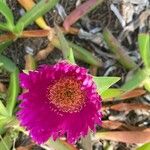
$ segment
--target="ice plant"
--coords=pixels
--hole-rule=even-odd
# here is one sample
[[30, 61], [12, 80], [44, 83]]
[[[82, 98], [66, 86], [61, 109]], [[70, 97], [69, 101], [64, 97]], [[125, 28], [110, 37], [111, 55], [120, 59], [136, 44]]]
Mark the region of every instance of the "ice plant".
[[90, 130], [95, 130], [96, 125], [101, 125], [101, 111], [100, 113], [101, 105], [101, 99], [97, 92], [96, 86], [90, 74], [88, 74], [87, 69], [69, 63], [65, 61], [61, 61], [54, 65], [45, 65], [41, 66], [38, 70], [34, 71], [30, 71], [28, 74], [24, 73], [20, 73], [20, 78], [21, 86], [28, 90], [20, 95], [21, 102], [20, 105], [20, 110], [18, 113], [18, 117], [21, 123], [21, 125], [26, 127], [34, 141], [40, 144], [46, 141], [51, 137], [54, 139], [56, 139], [65, 135], [69, 142], [74, 142], [80, 138], [81, 136], [85, 136]]

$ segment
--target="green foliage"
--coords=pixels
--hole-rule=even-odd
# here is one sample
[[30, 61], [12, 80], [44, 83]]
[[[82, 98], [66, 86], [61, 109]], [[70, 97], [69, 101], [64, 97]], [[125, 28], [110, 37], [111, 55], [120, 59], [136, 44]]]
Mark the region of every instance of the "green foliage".
[[146, 72], [144, 71], [146, 70], [140, 70], [136, 71], [132, 76], [131, 79], [126, 82], [121, 88], [123, 90], [127, 92], [128, 91], [130, 91], [141, 86], [143, 86], [143, 84], [147, 76]]
[[[3, 138], [2, 137], [0, 138], [2, 140], [0, 141], [0, 148], [1, 150], [10, 150], [13, 144], [13, 140], [12, 137], [10, 136], [10, 134], [6, 134]], [[0, 136], [1, 136], [1, 135]]]
[[0, 63], [2, 63], [2, 67], [8, 71], [9, 73], [10, 71], [10, 80], [8, 92], [7, 104], [6, 107], [10, 116], [12, 115], [14, 107], [15, 107], [16, 101], [19, 91], [19, 80], [18, 75], [19, 71], [17, 67], [15, 65], [11, 60], [4, 56], [0, 55]]
[[[73, 53], [75, 57], [76, 58], [85, 62], [92, 65], [97, 66], [101, 66], [101, 61], [95, 56], [91, 54], [93, 53], [91, 53], [87, 50], [67, 40], [68, 44], [69, 42], [69, 48], [70, 46], [73, 50]], [[55, 38], [53, 39], [52, 39], [51, 43], [60, 50], [62, 49], [60, 41]]]
[[[141, 86], [144, 86], [149, 92], [150, 90], [150, 60], [149, 62], [150, 54], [150, 34], [148, 33], [142, 33], [138, 35], [138, 40], [140, 52], [142, 58], [145, 66], [146, 67], [142, 69], [138, 69], [125, 84], [121, 87], [123, 91], [127, 92], [132, 90]], [[104, 39], [111, 51], [116, 55], [116, 59], [126, 68], [129, 69], [133, 69], [137, 67], [136, 63], [133, 61], [123, 48], [119, 42], [115, 38], [107, 28], [105, 28], [103, 32]]]
[[136, 149], [137, 150], [150, 150], [150, 142], [145, 144], [144, 144]]
[[[6, 125], [10, 122], [12, 121], [13, 117], [13, 112], [17, 101], [17, 97], [19, 93], [19, 80], [18, 75], [19, 71], [17, 67], [15, 65], [11, 60], [4, 56], [0, 55], [0, 63], [2, 64], [1, 67], [6, 70], [10, 73], [10, 79], [9, 86], [7, 94], [7, 98], [6, 107], [4, 105], [1, 100], [0, 103], [0, 134], [1, 134], [5, 133], [6, 129]], [[7, 150], [6, 146], [7, 146], [8, 148], [8, 150], [10, 149], [12, 145], [12, 141], [8, 137], [8, 135], [3, 138], [5, 139], [1, 139], [0, 144], [0, 148], [5, 150], [6, 148]], [[4, 144], [6, 143], [6, 145]]]
[[73, 51], [71, 47], [69, 45], [62, 32], [57, 25], [55, 25], [55, 29], [59, 40], [60, 42], [62, 52], [65, 59], [70, 61], [71, 63], [75, 63], [75, 61]]
[[148, 33], [140, 33], [138, 36], [138, 41], [140, 53], [144, 63], [145, 67], [150, 69], [150, 34]]
[[11, 10], [7, 5], [8, 4], [3, 3], [5, 2], [0, 1], [0, 13], [5, 17], [6, 21], [6, 23], [0, 23], [0, 29], [3, 30], [13, 31], [14, 25], [14, 19], [13, 14]]
[[22, 16], [18, 21], [16, 25], [16, 27], [15, 31], [18, 33], [22, 32], [22, 30], [30, 24], [39, 17], [43, 15], [51, 9], [57, 4], [59, 0], [41, 0], [40, 2], [35, 5], [32, 9], [25, 13], [26, 14]]
[[10, 122], [12, 119], [11, 117], [7, 116], [0, 115], [0, 135], [4, 133], [6, 129], [6, 124]]
[[1, 62], [2, 66], [0, 66], [9, 72], [13, 72], [16, 68], [16, 65], [8, 58], [2, 55], [0, 55], [0, 64]]
[[6, 48], [12, 43], [12, 42], [13, 41], [10, 40], [0, 43], [0, 55], [5, 49]]
[[0, 2], [2, 2], [6, 4], [6, 0], [0, 0]]
[[101, 94], [103, 100], [108, 99], [119, 97], [123, 92], [123, 91], [124, 90], [115, 88], [112, 88], [108, 89]]
[[132, 59], [127, 53], [118, 41], [106, 27], [103, 32], [104, 39], [109, 48], [109, 50], [113, 52], [115, 54], [116, 58], [121, 65], [122, 63], [122, 67], [123, 65], [125, 68], [130, 70], [131, 69], [135, 68], [137, 66], [135, 62]]
[[13, 111], [15, 107], [17, 100], [17, 99], [19, 92], [19, 76], [18, 78], [19, 71], [17, 67], [10, 75], [10, 79], [8, 93], [7, 103], [6, 107], [8, 111], [10, 116], [13, 114]]
[[97, 87], [99, 93], [102, 94], [104, 92], [111, 86], [120, 80], [120, 78], [118, 77], [94, 77], [94, 82], [96, 83]]
[[93, 55], [92, 54], [92, 53], [87, 50], [86, 49], [82, 47], [77, 45], [78, 44], [71, 43], [73, 42], [68, 41], [70, 47], [72, 47], [74, 54], [74, 56], [80, 60], [81, 60], [89, 64], [96, 66], [101, 66], [102, 64], [101, 60], [95, 56]]
[[2, 102], [1, 100], [0, 102], [0, 115], [7, 116], [8, 116], [8, 113], [6, 108]]
[[149, 70], [145, 69], [146, 73], [147, 73], [147, 77], [144, 81], [144, 86], [146, 90], [150, 92], [150, 70], [148, 69]]
[[0, 23], [0, 28], [1, 30], [10, 31], [17, 35], [21, 35], [20, 34], [23, 30], [26, 27], [30, 24], [36, 19], [44, 14], [54, 7], [58, 2], [60, 0], [42, 0], [37, 4], [32, 8], [32, 9], [25, 13], [25, 15], [24, 15], [20, 18], [16, 24], [15, 26], [14, 23], [14, 19], [13, 14], [11, 10], [7, 5], [5, 2], [0, 1], [0, 13], [5, 17], [6, 21], [6, 23]]

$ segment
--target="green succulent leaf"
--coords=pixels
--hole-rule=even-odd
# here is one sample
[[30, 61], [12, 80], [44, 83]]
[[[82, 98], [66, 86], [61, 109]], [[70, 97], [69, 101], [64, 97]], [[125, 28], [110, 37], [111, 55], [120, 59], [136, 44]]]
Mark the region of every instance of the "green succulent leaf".
[[72, 47], [75, 57], [78, 58], [78, 59], [83, 61], [89, 64], [100, 67], [101, 65], [102, 67], [102, 63], [100, 59], [93, 55], [91, 55], [93, 54], [84, 48], [78, 45], [68, 41], [68, 42], [70, 46], [71, 47]]
[[12, 31], [14, 26], [14, 19], [13, 14], [11, 10], [7, 5], [7, 4], [1, 1], [0, 2], [0, 13], [5, 17], [7, 24], [0, 24], [1, 29], [5, 29], [4, 30], [8, 28], [8, 30]]
[[150, 150], [150, 142], [148, 143], [146, 143], [136, 149], [137, 150]]
[[[76, 58], [85, 62], [92, 65], [100, 67], [101, 65], [102, 67], [102, 63], [100, 59], [93, 55], [92, 54], [92, 53], [87, 50], [86, 49], [82, 47], [77, 45], [77, 44], [72, 43], [72, 42], [67, 40], [67, 41], [69, 44], [69, 45], [73, 50], [73, 51], [75, 58]], [[61, 45], [59, 41], [60, 40], [54, 39], [51, 41], [52, 44], [60, 50], [61, 50]]]
[[121, 89], [113, 88], [109, 88], [111, 89], [108, 89], [101, 94], [102, 99], [105, 101], [105, 98], [107, 100], [113, 98], [119, 97], [123, 92]]
[[0, 44], [0, 55], [12, 42], [13, 41], [9, 40], [1, 43]]
[[150, 33], [140, 33], [138, 36], [138, 41], [140, 53], [142, 58], [145, 65], [145, 67], [149, 68], [150, 70]]
[[7, 23], [0, 23], [0, 29], [5, 31], [9, 30]]
[[2, 64], [1, 68], [2, 67], [8, 71], [9, 72], [13, 72], [16, 68], [15, 64], [8, 58], [2, 55], [0, 55], [0, 63]]
[[97, 87], [99, 93], [101, 94], [114, 84], [120, 80], [120, 77], [96, 77], [96, 76], [93, 78], [95, 83], [96, 83]]
[[107, 28], [104, 28], [103, 33], [104, 39], [109, 48], [110, 52], [111, 51], [115, 54], [116, 58], [120, 64], [122, 64], [125, 68], [130, 70], [137, 67], [137, 65], [127, 53], [126, 51], [118, 41], [113, 35]]
[[[0, 115], [0, 134], [3, 134], [5, 132], [6, 128], [6, 126], [4, 126], [12, 120], [12, 118], [11, 117]], [[0, 148], [1, 148], [1, 147], [0, 146]]]
[[63, 55], [65, 59], [70, 61], [71, 63], [75, 63], [75, 61], [73, 51], [72, 49], [69, 45], [69, 44], [65, 38], [62, 32], [56, 24], [55, 27], [55, 28], [58, 38], [59, 39], [62, 50]]
[[0, 2], [2, 2], [6, 4], [6, 0], [0, 0]]
[[150, 92], [150, 78], [149, 76], [146, 80], [145, 78], [144, 85], [145, 89]]
[[8, 116], [8, 113], [6, 108], [2, 102], [1, 100], [0, 102], [0, 115], [7, 116]]
[[145, 70], [137, 70], [133, 75], [131, 78], [132, 79], [130, 79], [120, 88], [124, 91], [127, 92], [132, 90], [141, 86], [143, 86], [143, 84], [145, 80], [146, 78], [147, 80], [148, 75]]
[[[2, 137], [0, 138], [1, 140], [0, 140], [0, 148], [1, 148], [1, 150], [10, 150], [13, 144], [13, 140], [11, 137], [8, 133], [3, 138]], [[1, 136], [1, 135], [0, 136]]]
[[17, 97], [19, 92], [19, 76], [18, 78], [19, 71], [15, 64], [9, 59], [6, 57], [2, 55], [0, 55], [0, 63], [2, 63], [2, 67], [8, 71], [9, 73], [10, 71], [10, 79], [9, 86], [8, 90], [7, 103], [6, 107], [8, 112], [11, 117], [13, 112], [13, 111], [17, 101]]
[[10, 79], [8, 93], [7, 103], [6, 107], [10, 116], [12, 116], [15, 105], [16, 105], [17, 99], [19, 92], [19, 78], [18, 76], [19, 72], [18, 68], [14, 68], [16, 69], [10, 74]]
[[32, 9], [25, 13], [26, 14], [22, 16], [18, 21], [16, 27], [16, 29], [15, 29], [17, 33], [23, 32], [22, 31], [23, 29], [30, 24], [39, 17], [43, 15], [51, 9], [57, 4], [59, 0], [41, 0], [40, 2], [35, 5]]

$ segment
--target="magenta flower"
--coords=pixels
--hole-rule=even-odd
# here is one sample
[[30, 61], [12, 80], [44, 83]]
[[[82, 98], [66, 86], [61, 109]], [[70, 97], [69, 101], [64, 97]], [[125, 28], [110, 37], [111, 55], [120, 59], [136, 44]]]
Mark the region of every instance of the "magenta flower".
[[65, 61], [63, 61], [53, 65], [44, 65], [36, 71], [32, 71], [27, 74], [23, 73], [20, 75], [21, 85], [23, 88], [27, 89], [27, 92], [20, 95], [20, 99], [22, 99], [20, 106], [20, 110], [18, 113], [18, 117], [20, 121], [22, 126], [25, 126], [33, 140], [40, 144], [47, 141], [51, 136], [54, 140], [65, 135], [68, 141], [72, 143], [79, 139], [82, 136], [84, 136], [88, 133], [89, 129], [95, 130], [96, 125], [101, 125], [101, 111], [100, 113], [101, 105], [101, 99], [97, 92], [95, 84], [92, 79], [92, 76], [88, 74], [85, 68], [70, 64]]

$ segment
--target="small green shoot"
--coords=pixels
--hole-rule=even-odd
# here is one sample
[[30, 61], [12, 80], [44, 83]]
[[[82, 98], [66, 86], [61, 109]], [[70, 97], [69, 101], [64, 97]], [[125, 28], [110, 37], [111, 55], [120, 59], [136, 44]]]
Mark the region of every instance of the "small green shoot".
[[108, 89], [101, 94], [101, 96], [104, 101], [107, 100], [114, 98], [116, 98], [123, 94], [124, 93], [123, 90], [122, 90], [118, 88], [110, 88]]
[[138, 36], [138, 41], [140, 53], [144, 63], [145, 67], [150, 69], [150, 34], [148, 33], [140, 33]]
[[107, 90], [108, 90], [108, 88], [120, 80], [120, 77], [94, 77], [94, 82], [96, 83], [99, 94], [101, 94]]

